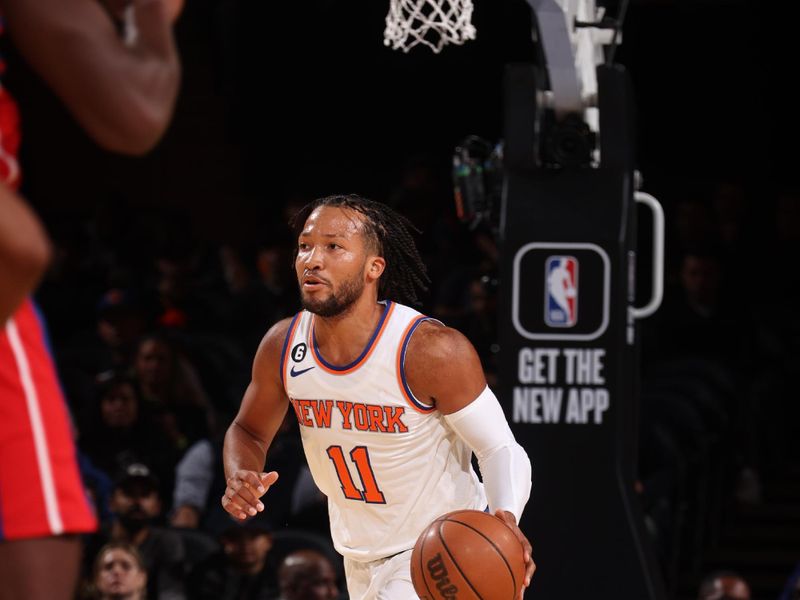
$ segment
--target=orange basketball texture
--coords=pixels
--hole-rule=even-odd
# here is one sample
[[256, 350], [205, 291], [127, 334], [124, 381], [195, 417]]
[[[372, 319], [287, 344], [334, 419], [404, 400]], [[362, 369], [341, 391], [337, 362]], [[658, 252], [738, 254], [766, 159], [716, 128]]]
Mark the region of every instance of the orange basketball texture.
[[516, 600], [524, 580], [525, 568], [522, 544], [511, 529], [500, 519], [490, 514], [474, 510], [460, 510], [443, 515], [431, 523], [419, 536], [411, 555], [411, 579], [417, 595], [424, 600]]

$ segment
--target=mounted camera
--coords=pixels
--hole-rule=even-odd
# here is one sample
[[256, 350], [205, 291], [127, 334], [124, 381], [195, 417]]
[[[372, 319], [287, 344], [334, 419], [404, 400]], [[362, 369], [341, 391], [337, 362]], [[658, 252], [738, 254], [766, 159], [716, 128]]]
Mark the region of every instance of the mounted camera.
[[503, 177], [502, 164], [502, 144], [493, 144], [477, 136], [467, 136], [455, 150], [453, 156], [453, 183], [457, 217], [472, 230], [482, 224], [489, 227], [494, 231], [498, 225], [500, 201]]

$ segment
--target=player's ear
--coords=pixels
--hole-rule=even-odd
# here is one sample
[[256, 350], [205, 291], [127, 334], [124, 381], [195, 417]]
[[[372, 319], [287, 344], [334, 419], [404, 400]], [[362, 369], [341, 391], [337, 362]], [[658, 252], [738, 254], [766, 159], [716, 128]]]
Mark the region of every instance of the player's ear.
[[381, 276], [385, 269], [386, 263], [384, 258], [380, 256], [372, 256], [368, 261], [367, 276], [369, 280], [374, 281], [378, 279]]

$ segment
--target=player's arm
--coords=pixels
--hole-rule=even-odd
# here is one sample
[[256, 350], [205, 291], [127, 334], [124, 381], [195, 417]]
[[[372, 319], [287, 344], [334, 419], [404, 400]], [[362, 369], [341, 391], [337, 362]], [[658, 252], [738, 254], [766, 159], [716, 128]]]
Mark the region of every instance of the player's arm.
[[24, 299], [34, 288], [47, 267], [50, 257], [50, 247], [47, 236], [36, 216], [23, 200], [7, 187], [0, 183], [0, 261], [1, 269], [0, 274], [0, 327], [2, 327]]
[[133, 44], [126, 44], [116, 30], [109, 15], [97, 0], [0, 0], [0, 7], [16, 46], [24, 57], [58, 96], [91, 137], [105, 149], [128, 154], [143, 154], [155, 145], [167, 127], [173, 111], [179, 83], [180, 68], [165, 0], [132, 0], [138, 34]]
[[226, 433], [223, 449], [223, 461], [227, 483], [227, 487], [221, 503], [227, 512], [240, 519], [244, 519], [265, 509], [259, 499], [277, 479], [277, 472], [262, 473], [267, 451], [286, 414], [288, 403], [280, 376], [280, 361], [282, 348], [291, 320], [286, 319], [273, 326], [267, 333], [260, 344], [253, 362], [251, 381], [246, 390], [238, 413]]
[[526, 452], [515, 440], [498, 400], [487, 386], [480, 360], [471, 343], [458, 331], [427, 322], [421, 325], [410, 341], [406, 363], [406, 377], [415, 396], [425, 403], [432, 404], [442, 413], [447, 424], [464, 440], [477, 456], [490, 510], [510, 525], [520, 539], [525, 551], [527, 571], [525, 585], [528, 585], [535, 569], [531, 556], [531, 545], [517, 525], [523, 509], [529, 498], [531, 486], [531, 464]]
[[512, 512], [518, 520], [530, 495], [531, 481], [531, 468], [528, 456], [515, 440], [499, 403], [487, 385], [479, 358], [471, 343], [458, 331], [432, 323], [423, 323], [411, 339], [406, 364], [406, 375], [413, 392], [422, 401], [434, 405], [443, 414], [448, 425], [468, 443], [478, 458], [488, 497], [490, 509]]

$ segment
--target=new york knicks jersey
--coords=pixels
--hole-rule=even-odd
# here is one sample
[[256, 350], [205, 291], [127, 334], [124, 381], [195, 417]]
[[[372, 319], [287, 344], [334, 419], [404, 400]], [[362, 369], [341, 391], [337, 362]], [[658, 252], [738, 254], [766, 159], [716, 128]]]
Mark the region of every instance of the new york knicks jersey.
[[282, 350], [281, 377], [299, 423], [306, 458], [315, 483], [327, 497], [333, 543], [341, 555], [358, 561], [372, 561], [412, 548], [420, 532], [439, 515], [458, 509], [485, 509], [486, 500], [483, 488], [471, 466], [471, 450], [446, 424], [440, 412], [415, 398], [406, 381], [404, 368], [409, 341], [417, 327], [428, 318], [408, 307], [386, 300], [383, 314], [367, 346], [353, 363], [343, 366], [329, 364], [318, 351], [314, 331], [314, 315], [304, 310], [293, 318]]

